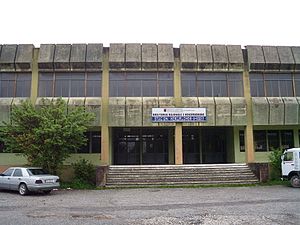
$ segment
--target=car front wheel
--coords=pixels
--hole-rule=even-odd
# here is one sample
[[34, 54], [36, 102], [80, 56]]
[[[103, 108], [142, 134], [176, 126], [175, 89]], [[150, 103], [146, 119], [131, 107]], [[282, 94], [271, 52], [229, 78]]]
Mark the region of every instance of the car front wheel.
[[19, 185], [19, 194], [23, 196], [28, 194], [28, 189], [26, 185], [26, 184], [23, 183]]
[[295, 175], [291, 177], [290, 182], [293, 188], [294, 187], [300, 187], [300, 177], [296, 175]]

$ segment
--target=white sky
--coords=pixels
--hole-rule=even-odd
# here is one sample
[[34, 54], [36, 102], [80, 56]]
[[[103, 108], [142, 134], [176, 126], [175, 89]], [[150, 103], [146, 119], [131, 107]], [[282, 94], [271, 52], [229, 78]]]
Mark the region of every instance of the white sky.
[[300, 46], [300, 0], [294, 0], [183, 0], [110, 0], [104, 1], [98, 0], [2, 0], [0, 4], [0, 44], [14, 44], [33, 43], [37, 47], [42, 43], [104, 43], [105, 47], [112, 43], [173, 43], [176, 48], [180, 43], [223, 44], [239, 44], [243, 46], [252, 44], [265, 45], [293, 45]]

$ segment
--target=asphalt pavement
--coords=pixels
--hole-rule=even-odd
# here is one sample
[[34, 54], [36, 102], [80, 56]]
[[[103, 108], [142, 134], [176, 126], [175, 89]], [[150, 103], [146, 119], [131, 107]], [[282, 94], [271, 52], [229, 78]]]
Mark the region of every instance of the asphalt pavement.
[[122, 224], [138, 225], [203, 224], [249, 224], [253, 225], [258, 224], [268, 225], [281, 224], [287, 225], [292, 224], [300, 224], [300, 189], [283, 186], [257, 186], [253, 187], [233, 187], [211, 188], [154, 188], [132, 189], [88, 190], [63, 190], [55, 191], [49, 195], [33, 194], [23, 197], [14, 192], [0, 191], [0, 225], [27, 225], [60, 224], [64, 225], [75, 224], [104, 224], [115, 225]]

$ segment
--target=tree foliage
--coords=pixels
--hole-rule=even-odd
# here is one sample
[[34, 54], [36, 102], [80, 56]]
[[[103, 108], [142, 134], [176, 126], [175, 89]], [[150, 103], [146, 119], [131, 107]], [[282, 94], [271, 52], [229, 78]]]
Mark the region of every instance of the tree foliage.
[[272, 151], [269, 156], [271, 169], [271, 179], [274, 180], [280, 179], [281, 175], [281, 157], [283, 153], [283, 150], [280, 148], [276, 149], [272, 149]]
[[33, 166], [40, 166], [52, 173], [56, 174], [65, 159], [69, 157], [70, 153], [86, 144], [86, 139], [84, 133], [87, 129], [87, 127], [94, 118], [94, 115], [85, 111], [83, 107], [76, 106], [67, 112], [67, 105], [65, 101], [61, 99], [54, 101], [43, 99], [41, 105], [35, 107], [30, 101], [25, 101], [19, 106], [13, 106], [10, 117], [11, 123], [7, 123], [0, 129], [0, 136], [5, 145], [5, 151], [12, 152], [19, 152], [27, 158], [29, 164]]

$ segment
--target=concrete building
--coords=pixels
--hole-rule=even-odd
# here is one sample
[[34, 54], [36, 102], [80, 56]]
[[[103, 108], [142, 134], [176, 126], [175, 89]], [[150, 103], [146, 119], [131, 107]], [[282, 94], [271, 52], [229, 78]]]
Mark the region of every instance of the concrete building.
[[[81, 157], [91, 160], [95, 165], [190, 164], [256, 162], [266, 162], [270, 151], [274, 148], [299, 147], [300, 116], [299, 112], [300, 96], [300, 47], [268, 46], [247, 46], [243, 49], [238, 45], [223, 45], [183, 44], [178, 48], [174, 48], [172, 44], [112, 44], [108, 47], [98, 44], [42, 44], [39, 49], [29, 45], [0, 45], [0, 122], [9, 120], [12, 104], [19, 104], [22, 99], [30, 98], [37, 106], [41, 99], [63, 97], [68, 103], [69, 108], [83, 104], [87, 110], [95, 113], [96, 119], [87, 134], [88, 146], [73, 154], [66, 165]], [[152, 122], [152, 108], [206, 108], [207, 122]], [[13, 153], [1, 153], [3, 145], [0, 149], [0, 166], [24, 164], [25, 160]]]

